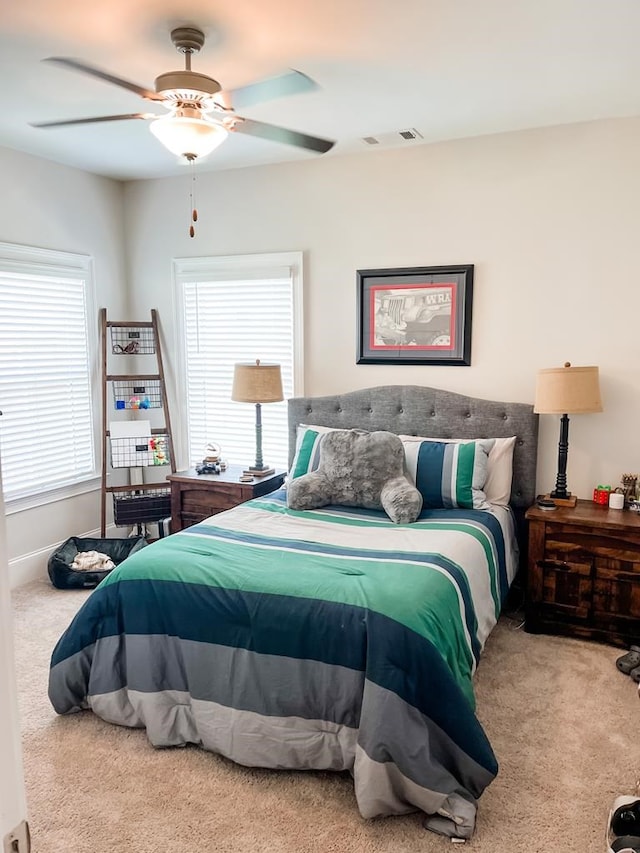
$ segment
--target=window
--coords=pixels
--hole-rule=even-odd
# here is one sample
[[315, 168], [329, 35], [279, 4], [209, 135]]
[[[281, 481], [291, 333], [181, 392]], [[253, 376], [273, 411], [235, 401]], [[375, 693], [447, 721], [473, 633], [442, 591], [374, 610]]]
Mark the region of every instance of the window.
[[174, 267], [180, 316], [179, 328], [182, 334], [182, 349], [188, 458], [191, 466], [203, 460], [207, 442], [215, 441], [221, 446], [223, 458], [229, 462], [249, 466], [256, 459], [255, 405], [231, 401], [234, 363], [256, 361], [280, 364], [285, 402], [266, 404], [262, 407], [262, 444], [264, 463], [274, 467], [286, 468], [288, 463], [287, 398], [302, 393], [302, 253], [275, 254], [175, 260]]
[[89, 257], [0, 243], [0, 410], [0, 442], [5, 501], [9, 502], [63, 489], [62, 497], [69, 487], [96, 475], [94, 443], [93, 408], [90, 374], [88, 319], [91, 308], [91, 262]]

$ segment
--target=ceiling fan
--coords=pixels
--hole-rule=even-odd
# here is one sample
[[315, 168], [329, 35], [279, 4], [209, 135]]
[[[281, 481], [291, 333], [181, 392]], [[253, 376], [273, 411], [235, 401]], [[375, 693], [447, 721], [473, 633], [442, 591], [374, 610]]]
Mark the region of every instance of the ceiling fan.
[[151, 120], [150, 130], [168, 150], [191, 161], [209, 154], [226, 138], [228, 132], [237, 132], [322, 153], [329, 151], [335, 143], [329, 140], [236, 115], [235, 106], [245, 107], [272, 98], [313, 90], [318, 85], [303, 73], [293, 70], [233, 90], [223, 91], [221, 85], [211, 77], [191, 70], [191, 55], [199, 52], [205, 41], [204, 32], [194, 27], [179, 27], [171, 30], [171, 39], [178, 52], [185, 55], [185, 69], [168, 72], [156, 77], [154, 91], [72, 58], [50, 57], [45, 60], [97, 78], [129, 90], [147, 100], [158, 103], [169, 111], [164, 117], [149, 112], [34, 123], [32, 127], [47, 128], [135, 119]]

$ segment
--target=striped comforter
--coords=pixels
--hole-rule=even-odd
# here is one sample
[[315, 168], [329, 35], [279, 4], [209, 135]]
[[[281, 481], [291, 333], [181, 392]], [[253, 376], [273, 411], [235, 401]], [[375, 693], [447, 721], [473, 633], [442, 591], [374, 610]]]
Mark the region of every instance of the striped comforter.
[[382, 513], [333, 507], [304, 512], [289, 510], [283, 490], [220, 514], [129, 556], [90, 596], [56, 646], [51, 660], [49, 696], [56, 711], [62, 714], [89, 708], [108, 722], [144, 728], [155, 747], [196, 743], [247, 766], [349, 770], [353, 775], [358, 806], [363, 817], [423, 810], [429, 827], [448, 836], [469, 837], [473, 831], [478, 796], [498, 772], [494, 754], [474, 711], [472, 676], [515, 569], [517, 555], [510, 509], [425, 511], [414, 525], [395, 525]]

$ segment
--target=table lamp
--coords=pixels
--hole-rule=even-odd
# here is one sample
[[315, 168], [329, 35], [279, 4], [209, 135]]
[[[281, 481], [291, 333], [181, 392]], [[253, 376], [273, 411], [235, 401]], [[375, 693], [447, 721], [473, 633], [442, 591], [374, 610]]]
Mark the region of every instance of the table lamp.
[[574, 507], [578, 499], [567, 491], [567, 481], [566, 474], [568, 451], [569, 414], [595, 413], [603, 411], [599, 386], [599, 371], [598, 366], [573, 367], [567, 361], [563, 367], [538, 370], [534, 410], [538, 414], [561, 414], [558, 459], [558, 470], [555, 489], [546, 497], [558, 505]]
[[240, 402], [256, 403], [256, 460], [254, 465], [245, 470], [245, 474], [250, 474], [256, 477], [265, 476], [274, 473], [275, 469], [269, 467], [263, 462], [262, 449], [262, 432], [261, 407], [262, 403], [278, 402], [284, 400], [281, 375], [281, 369], [279, 364], [265, 364], [256, 359], [255, 363], [237, 363], [234, 368], [234, 375], [231, 399]]

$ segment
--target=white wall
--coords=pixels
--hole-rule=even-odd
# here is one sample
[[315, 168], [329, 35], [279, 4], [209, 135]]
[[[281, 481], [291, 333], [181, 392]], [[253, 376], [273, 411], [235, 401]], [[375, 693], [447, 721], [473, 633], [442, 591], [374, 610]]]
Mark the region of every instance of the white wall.
[[[173, 257], [305, 250], [305, 393], [322, 394], [385, 383], [416, 383], [492, 398], [532, 402], [537, 368], [563, 364], [600, 364], [605, 413], [571, 418], [568, 485], [583, 498], [597, 482], [616, 482], [622, 472], [640, 470], [634, 430], [640, 414], [640, 375], [634, 360], [636, 336], [640, 339], [640, 291], [635, 280], [640, 188], [640, 119], [623, 119], [385, 151], [365, 150], [360, 156], [309, 157], [309, 161], [216, 173], [198, 172], [196, 188], [199, 218], [195, 240], [188, 237], [190, 176], [125, 185], [6, 149], [0, 149], [3, 202], [0, 208], [0, 240], [93, 255], [98, 306], [106, 306], [112, 318], [145, 317], [157, 306], [165, 336], [165, 366], [169, 382], [175, 384], [174, 325], [171, 261]], [[356, 269], [427, 265], [475, 263], [472, 367], [356, 366]], [[13, 583], [43, 572], [48, 554], [59, 541], [98, 528], [100, 495], [96, 492], [8, 516], [7, 547]], [[559, 424], [555, 416], [542, 416], [538, 489], [548, 489], [555, 481]], [[52, 447], [53, 437], [43, 435], [43, 447]], [[180, 419], [174, 399], [172, 419]]]
[[[305, 393], [323, 394], [382, 384], [409, 383], [429, 385], [489, 398], [533, 402], [536, 370], [570, 361], [575, 365], [599, 364], [605, 413], [571, 418], [568, 487], [582, 497], [590, 497], [593, 484], [617, 481], [622, 472], [640, 470], [635, 426], [640, 414], [640, 377], [635, 359], [636, 339], [640, 339], [640, 293], [636, 271], [640, 189], [640, 119], [623, 119], [383, 151], [217, 173], [198, 173], [196, 189], [199, 218], [195, 240], [188, 237], [189, 177], [133, 183], [126, 185], [127, 278], [133, 285], [133, 311], [140, 316], [157, 307], [171, 347], [174, 343], [171, 267], [172, 257], [296, 250], [305, 250]], [[373, 366], [356, 365], [356, 269], [365, 268], [450, 264], [476, 264], [471, 367]], [[542, 415], [538, 489], [547, 491], [555, 482], [559, 419]]]
[[[2, 203], [0, 207], [0, 241], [86, 254], [93, 256], [96, 290], [96, 308], [103, 306], [119, 318], [128, 314], [124, 273], [123, 187], [120, 183], [7, 149], [0, 148], [0, 174], [2, 178]], [[11, 584], [17, 584], [46, 571], [46, 558], [56, 545], [70, 536], [95, 531], [100, 525], [99, 490], [83, 495], [14, 514], [8, 507], [7, 540]], [[55, 453], [55, 436], [43, 435], [41, 447], [33, 449], [46, 461], [46, 453]], [[100, 412], [95, 412], [96, 420], [101, 423]], [[99, 384], [99, 372], [93, 378]]]

